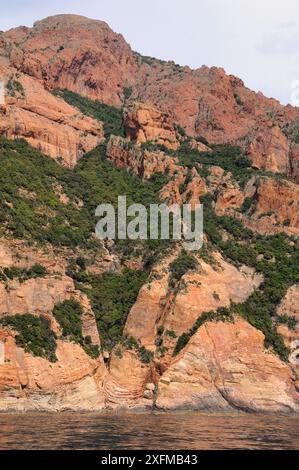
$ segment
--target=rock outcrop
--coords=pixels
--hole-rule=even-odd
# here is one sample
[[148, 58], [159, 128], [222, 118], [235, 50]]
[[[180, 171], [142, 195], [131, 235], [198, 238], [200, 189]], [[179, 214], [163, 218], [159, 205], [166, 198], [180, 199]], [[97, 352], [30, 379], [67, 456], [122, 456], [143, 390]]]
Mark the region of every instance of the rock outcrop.
[[24, 138], [34, 147], [67, 166], [71, 167], [75, 166], [79, 158], [102, 142], [104, 136], [102, 123], [85, 116], [59, 98], [48, 92], [40, 82], [26, 75], [16, 75], [14, 69], [0, 68], [0, 76], [5, 77], [7, 82], [12, 80], [21, 85], [22, 95], [14, 92], [14, 96], [7, 96], [5, 106], [0, 107], [0, 133], [11, 139]]
[[[166, 266], [173, 260], [174, 254], [154, 271], [152, 280], [141, 289], [139, 296], [128, 317], [124, 333], [135, 338], [148, 349], [154, 351], [157, 328], [162, 325], [165, 330], [173, 332], [175, 339], [191, 328], [200, 315], [206, 312], [214, 311], [221, 307], [229, 307], [231, 302], [238, 303], [242, 302], [262, 283], [262, 277], [245, 267], [240, 270], [223, 260], [219, 254], [214, 253], [212, 257], [213, 265], [199, 259], [199, 265], [198, 272], [189, 273], [184, 276], [175, 295], [169, 287], [169, 273]], [[165, 335], [165, 345], [168, 349], [168, 355], [172, 353], [176, 341]]]
[[53, 330], [58, 330], [57, 324], [51, 313], [55, 305], [69, 299], [74, 299], [79, 301], [83, 308], [82, 329], [84, 336], [90, 336], [94, 344], [100, 344], [100, 340], [94, 315], [91, 309], [87, 296], [76, 290], [72, 279], [66, 276], [59, 277], [47, 276], [48, 277], [31, 279], [21, 283], [17, 280], [11, 281], [5, 284], [0, 283], [0, 317], [4, 315], [20, 315], [28, 313], [45, 316], [51, 321]]
[[139, 145], [119, 136], [111, 136], [107, 148], [107, 158], [115, 164], [119, 168], [125, 168], [141, 178], [148, 179], [155, 174], [159, 173], [171, 176], [179, 169], [176, 158], [173, 158], [161, 151], [148, 150]]
[[142, 364], [135, 351], [122, 350], [120, 346], [115, 354], [113, 352], [109, 367], [109, 373], [105, 377], [103, 384], [105, 399], [105, 404], [108, 409], [123, 408], [143, 409], [147, 407], [152, 407], [152, 401], [143, 398], [144, 392], [146, 388], [146, 384], [151, 381], [151, 372], [149, 366]]
[[284, 232], [291, 236], [298, 236], [299, 232], [299, 221], [298, 217], [299, 211], [299, 186], [285, 179], [278, 179], [266, 177], [262, 177], [257, 180], [255, 184], [256, 190], [253, 195], [253, 212], [249, 214], [245, 214], [241, 216], [237, 213], [236, 215], [247, 227], [264, 235], [269, 235]]
[[[217, 215], [228, 215], [236, 218], [249, 228], [264, 235], [269, 235], [284, 232], [291, 236], [297, 236], [299, 233], [299, 222], [298, 218], [299, 210], [299, 186], [285, 178], [271, 177], [266, 176], [260, 177], [253, 176], [248, 182], [242, 191], [239, 184], [233, 179], [231, 173], [224, 174], [224, 170], [219, 167], [210, 167], [210, 174], [207, 179], [209, 189], [212, 193], [217, 194], [215, 209]], [[249, 208], [244, 211], [241, 209], [246, 199], [249, 203]]]
[[294, 285], [289, 288], [285, 296], [282, 300], [277, 310], [277, 314], [284, 320], [282, 324], [278, 325], [277, 329], [283, 338], [286, 344], [290, 349], [289, 362], [298, 367], [298, 374], [299, 372], [299, 285]]
[[290, 174], [290, 143], [278, 125], [274, 125], [272, 121], [268, 121], [265, 125], [265, 129], [258, 129], [257, 135], [254, 136], [247, 150], [247, 153], [252, 162], [253, 167], [259, 169], [264, 169], [276, 173]]
[[173, 122], [170, 115], [146, 103], [142, 103], [134, 102], [130, 107], [125, 110], [125, 115], [124, 122], [126, 134], [129, 140], [142, 144], [142, 143], [151, 142], [157, 145], [163, 145], [169, 149], [176, 150], [179, 146], [176, 133], [173, 126]]
[[100, 385], [100, 380], [105, 371], [102, 360], [91, 359], [78, 344], [57, 340], [57, 362], [51, 363], [42, 358], [34, 357], [17, 346], [13, 335], [9, 331], [0, 329], [0, 341], [4, 344], [5, 354], [5, 363], [0, 365], [0, 410], [27, 411], [31, 410], [39, 411], [88, 410], [99, 410], [104, 408], [104, 397]]
[[207, 323], [201, 327], [166, 372], [162, 376], [159, 382], [156, 406], [161, 409], [168, 410], [179, 409], [216, 410], [228, 410], [239, 409], [247, 411], [266, 412], [281, 412], [298, 411], [298, 398], [296, 394], [294, 381], [289, 367], [281, 362], [275, 355], [264, 350], [263, 335], [243, 320], [237, 320], [233, 323]]
[[68, 89], [115, 106], [120, 106], [123, 98], [123, 88], [129, 84], [132, 76], [137, 71], [136, 62], [130, 47], [124, 40], [122, 36], [113, 32], [106, 23], [75, 15], [57, 15], [35, 23], [33, 28], [19, 27], [1, 35], [2, 45], [2, 54], [9, 57], [11, 63], [14, 67], [39, 80], [43, 80], [47, 87], [52, 88]]

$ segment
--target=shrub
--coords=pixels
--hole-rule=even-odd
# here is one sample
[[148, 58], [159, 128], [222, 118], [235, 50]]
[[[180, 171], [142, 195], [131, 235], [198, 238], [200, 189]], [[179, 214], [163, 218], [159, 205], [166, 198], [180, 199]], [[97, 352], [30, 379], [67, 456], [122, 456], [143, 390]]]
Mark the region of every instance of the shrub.
[[145, 347], [140, 345], [138, 341], [133, 337], [132, 336], [127, 338], [123, 341], [124, 340], [121, 341], [124, 346], [128, 349], [135, 350], [137, 353], [142, 363], [146, 364], [150, 363], [153, 357], [153, 353], [145, 348]]
[[240, 212], [244, 213], [248, 211], [251, 207], [253, 202], [253, 198], [247, 197], [244, 201], [242, 207], [240, 208]]
[[17, 279], [21, 282], [23, 282], [31, 278], [44, 277], [47, 273], [47, 271], [45, 267], [39, 264], [34, 264], [31, 268], [27, 269], [23, 269], [15, 267], [5, 268], [3, 270], [1, 274], [1, 280], [6, 281], [7, 279], [12, 280], [16, 278]]
[[197, 261], [193, 256], [189, 254], [184, 250], [183, 249], [177, 259], [173, 261], [170, 265], [170, 285], [172, 286], [182, 278], [188, 271], [196, 269], [198, 265]]
[[231, 321], [233, 318], [231, 313], [229, 309], [221, 307], [215, 312], [212, 311], [203, 313], [200, 315], [192, 327], [188, 332], [185, 332], [179, 337], [172, 355], [176, 356], [188, 343], [190, 339], [197, 331], [203, 324], [209, 321]]
[[125, 101], [126, 100], [128, 100], [131, 96], [133, 92], [133, 88], [131, 87], [124, 87], [123, 92]]
[[279, 324], [283, 324], [287, 325], [290, 330], [296, 330], [296, 325], [297, 327], [298, 322], [297, 318], [294, 316], [290, 316], [285, 314], [277, 317], [277, 323]]
[[177, 124], [176, 123], [175, 128], [180, 136], [184, 137], [186, 136], [186, 132], [184, 128], [181, 126]]
[[166, 335], [173, 339], [177, 338], [177, 336], [173, 330], [167, 330], [166, 333]]
[[93, 357], [98, 357], [99, 353], [98, 345], [93, 345], [90, 336], [84, 338], [82, 334], [82, 321], [83, 309], [80, 303], [73, 299], [70, 299], [56, 305], [53, 310], [53, 314], [62, 329], [63, 337], [68, 339], [82, 346], [86, 353]]
[[22, 84], [19, 81], [12, 78], [7, 82], [6, 86], [7, 94], [12, 97], [14, 97], [19, 94], [20, 95], [23, 97], [25, 97], [25, 91]]
[[82, 288], [90, 298], [93, 310], [95, 314], [99, 331], [101, 336], [102, 342], [105, 349], [110, 350], [122, 339], [124, 326], [129, 312], [136, 300], [140, 289], [147, 279], [147, 274], [142, 271], [135, 271], [126, 268], [120, 273], [105, 273], [100, 276], [89, 276], [87, 281], [91, 288]]
[[75, 300], [71, 299], [72, 300], [66, 300], [63, 302], [56, 305], [53, 310], [53, 314], [55, 318], [58, 322], [62, 330], [63, 337], [67, 338], [79, 344], [82, 339], [82, 319], [83, 309], [80, 303]]
[[0, 324], [5, 327], [9, 327], [17, 331], [19, 333], [16, 337], [16, 344], [24, 349], [25, 351], [37, 356], [43, 357], [47, 359], [51, 362], [57, 361], [56, 353], [56, 337], [54, 333], [51, 329], [49, 320], [43, 317], [39, 317], [29, 314], [24, 315], [6, 316], [0, 320]]
[[56, 90], [54, 93], [59, 96], [60, 96], [68, 103], [73, 106], [77, 108], [84, 114], [103, 122], [104, 128], [105, 136], [108, 137], [112, 134], [117, 135], [124, 137], [124, 132], [122, 112], [121, 110], [109, 105], [107, 105], [99, 101], [94, 101], [86, 97], [84, 97], [74, 92], [67, 90]]

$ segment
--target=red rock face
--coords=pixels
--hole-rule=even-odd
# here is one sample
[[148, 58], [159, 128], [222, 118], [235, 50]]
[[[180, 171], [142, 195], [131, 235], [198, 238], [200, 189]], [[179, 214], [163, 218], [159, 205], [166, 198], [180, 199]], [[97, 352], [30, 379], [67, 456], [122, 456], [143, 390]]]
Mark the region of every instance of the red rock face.
[[[18, 28], [10, 31], [4, 35], [4, 40], [10, 56], [11, 64], [15, 67], [34, 77], [44, 81], [49, 88], [66, 88], [119, 107], [122, 101], [123, 88], [134, 74], [136, 70], [136, 66], [132, 51], [121, 35], [115, 34], [106, 23], [89, 19], [74, 15], [58, 15], [35, 23], [34, 28]], [[22, 42], [22, 46], [16, 47], [16, 44]]]
[[180, 144], [177, 139], [176, 133], [173, 126], [173, 122], [169, 114], [162, 112], [149, 104], [134, 102], [125, 112], [125, 129], [127, 137], [137, 143], [152, 142], [157, 145], [163, 145], [172, 150], [177, 150]]
[[[82, 155], [102, 141], [104, 128], [101, 123], [83, 115], [50, 92], [57, 88], [67, 89], [125, 110], [126, 138], [111, 135], [107, 148], [107, 158], [119, 168], [125, 168], [144, 180], [159, 172], [170, 177], [160, 193], [160, 199], [170, 204], [190, 202], [193, 207], [208, 193], [214, 195], [216, 214], [236, 217], [250, 228], [266, 235], [283, 231], [294, 236], [299, 234], [298, 185], [280, 177], [259, 176], [261, 172], [252, 171], [253, 175], [244, 187], [235, 180], [233, 174], [218, 166], [211, 166], [207, 177], [198, 163], [192, 168], [182, 166], [175, 152], [187, 138], [177, 124], [183, 127], [191, 137], [201, 134], [211, 143], [235, 142], [245, 149], [254, 169], [286, 174], [299, 183], [299, 145], [292, 141], [299, 117], [299, 111], [246, 89], [242, 81], [217, 68], [202, 67], [196, 70], [142, 57], [132, 51], [121, 35], [116, 34], [103, 22], [72, 15], [59, 15], [36, 23], [33, 28], [22, 27], [0, 34], [0, 73], [6, 77], [17, 76], [24, 89], [24, 95], [11, 96], [0, 110], [0, 132], [11, 138], [24, 137], [34, 146], [68, 166], [73, 167]], [[143, 286], [124, 326], [124, 337], [133, 337], [153, 354], [149, 364], [143, 362], [139, 350], [127, 350], [125, 342], [117, 345], [111, 354], [106, 351], [97, 359], [90, 359], [79, 345], [58, 339], [57, 362], [53, 365], [44, 359], [34, 357], [17, 346], [14, 331], [0, 327], [0, 336], [8, 361], [0, 364], [0, 409], [79, 410], [101, 410], [105, 408], [151, 408], [154, 404], [162, 409], [236, 409], [279, 412], [298, 411], [298, 328], [292, 331], [285, 323], [278, 328], [291, 351], [290, 364], [285, 364], [270, 351], [265, 351], [263, 334], [245, 321], [236, 317], [233, 322], [205, 322], [177, 356], [172, 356], [178, 338], [192, 328], [198, 318], [205, 313], [243, 302], [260, 287], [264, 277], [245, 266], [235, 266], [215, 251], [206, 253], [206, 258], [197, 253], [198, 268], [184, 275], [173, 291], [170, 287], [170, 265], [179, 254], [177, 248], [156, 264], [147, 285]], [[0, 316], [31, 313], [48, 317], [54, 332], [60, 335], [62, 330], [52, 314], [55, 303], [71, 298], [77, 300], [83, 307], [82, 334], [91, 337], [93, 344], [100, 345], [95, 317], [87, 296], [76, 289], [73, 280], [65, 275], [72, 252], [65, 251], [59, 256], [50, 246], [43, 253], [41, 247], [34, 249], [20, 241], [5, 239], [0, 242], [0, 267], [29, 268], [40, 262], [50, 271], [46, 277], [6, 283], [0, 280]], [[122, 268], [121, 259], [107, 248], [87, 268], [87, 273], [96, 274]], [[298, 285], [293, 285], [278, 307], [278, 315], [298, 316]], [[193, 149], [209, 152], [209, 147], [192, 138], [188, 142]], [[70, 200], [58, 184], [54, 190], [64, 205]], [[38, 194], [20, 187], [21, 197], [35, 199]], [[142, 144], [148, 142], [163, 145], [166, 149], [153, 151]], [[132, 259], [123, 264], [142, 270], [142, 261]], [[252, 199], [250, 210], [242, 207], [246, 199]], [[127, 99], [127, 87], [132, 87], [132, 99]], [[79, 200], [75, 202], [82, 208], [85, 202]]]
[[240, 79], [226, 74], [224, 70], [215, 67], [209, 68], [204, 66], [196, 70], [153, 59], [146, 59], [133, 52], [122, 36], [113, 32], [106, 23], [72, 15], [58, 15], [35, 23], [33, 28], [16, 28], [0, 35], [0, 46], [2, 55], [8, 58], [12, 66], [42, 81], [49, 88], [65, 88], [118, 107], [122, 106], [124, 99], [124, 87], [132, 87], [134, 97], [156, 106], [162, 111], [170, 113], [173, 120], [185, 128], [190, 135], [202, 134], [212, 143], [220, 143], [228, 141], [238, 141], [247, 149], [254, 165], [272, 171], [287, 172], [297, 176], [297, 151], [292, 151], [280, 128], [292, 123], [299, 117], [298, 109], [280, 105], [278, 101], [267, 98], [246, 88]]
[[118, 168], [124, 168], [128, 169], [137, 176], [147, 179], [157, 173], [173, 175], [175, 171], [182, 168], [177, 165], [177, 159], [172, 158], [161, 151], [151, 151], [144, 149], [139, 144], [132, 145], [130, 140], [117, 136], [111, 136], [107, 146], [107, 158], [113, 162]]
[[278, 125], [274, 125], [272, 121], [271, 121], [266, 124], [264, 130], [262, 127], [257, 130], [247, 150], [247, 153], [252, 162], [252, 167], [259, 169], [265, 169], [273, 172], [274, 173], [279, 173], [290, 174], [291, 168], [291, 158], [290, 143]]
[[0, 108], [0, 133], [11, 139], [24, 138], [34, 147], [69, 167], [75, 166], [79, 158], [102, 142], [104, 135], [102, 123], [84, 115], [68, 104], [45, 89], [42, 83], [25, 74], [17, 73], [15, 69], [0, 64], [0, 77], [5, 78], [7, 83], [11, 80], [16, 80], [22, 88], [22, 93], [13, 93], [13, 96], [6, 96], [5, 105]]
[[222, 323], [208, 323], [200, 328], [189, 344], [160, 379], [156, 404], [158, 408], [166, 410], [183, 408], [196, 409], [230, 410], [238, 408], [248, 411], [279, 412], [298, 411], [298, 402], [290, 368], [285, 364], [281, 362], [273, 354], [264, 352], [263, 339], [263, 334], [239, 318], [234, 324]]

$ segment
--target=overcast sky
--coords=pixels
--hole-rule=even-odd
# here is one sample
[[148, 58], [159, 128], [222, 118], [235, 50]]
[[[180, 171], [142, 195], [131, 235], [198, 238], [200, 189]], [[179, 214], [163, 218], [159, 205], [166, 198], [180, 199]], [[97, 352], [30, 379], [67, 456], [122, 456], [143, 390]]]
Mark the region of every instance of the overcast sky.
[[44, 17], [60, 13], [74, 13], [105, 21], [117, 32], [122, 33], [133, 49], [141, 53], [196, 68], [203, 64], [223, 67], [226, 71], [242, 78], [247, 86], [268, 96], [274, 97], [285, 103], [291, 102], [292, 86], [299, 83], [299, 0], [116, 0], [30, 0], [26, 1], [16, 0], [1, 0], [0, 31], [21, 25], [32, 26], [33, 22]]

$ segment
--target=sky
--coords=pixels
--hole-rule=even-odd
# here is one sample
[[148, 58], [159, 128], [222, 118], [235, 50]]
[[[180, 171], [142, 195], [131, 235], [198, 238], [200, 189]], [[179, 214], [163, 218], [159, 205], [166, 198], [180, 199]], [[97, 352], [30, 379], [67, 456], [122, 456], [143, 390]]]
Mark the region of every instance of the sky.
[[261, 91], [267, 96], [277, 98], [283, 103], [297, 104], [295, 98], [299, 96], [299, 0], [293, 0], [133, 0], [30, 0], [26, 1], [16, 0], [1, 0], [0, 19], [0, 30], [4, 31], [20, 25], [32, 26], [35, 21], [51, 15], [66, 13], [78, 14], [107, 22], [113, 30], [122, 34], [133, 49], [143, 54], [166, 60], [173, 60], [181, 65], [188, 65], [194, 69], [203, 65], [223, 67], [227, 72], [242, 78], [247, 86], [256, 91]]

